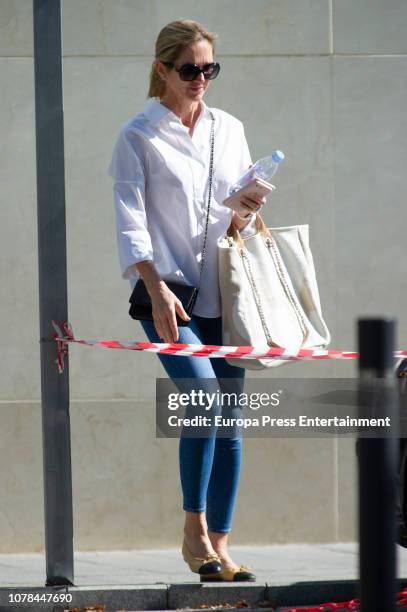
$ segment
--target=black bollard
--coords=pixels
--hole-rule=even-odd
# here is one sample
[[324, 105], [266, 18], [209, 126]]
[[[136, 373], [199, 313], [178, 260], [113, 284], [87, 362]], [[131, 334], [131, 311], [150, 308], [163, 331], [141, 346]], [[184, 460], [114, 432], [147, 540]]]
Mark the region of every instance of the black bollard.
[[[396, 608], [396, 478], [398, 458], [398, 440], [394, 435], [387, 437], [365, 437], [359, 435], [357, 443], [359, 474], [359, 560], [361, 612], [395, 612]], [[396, 433], [398, 415], [396, 387], [394, 369], [395, 321], [382, 319], [364, 319], [358, 321], [359, 367], [359, 393], [363, 393], [367, 386], [377, 384], [377, 404], [381, 416], [388, 416], [391, 420], [393, 434]], [[359, 402], [359, 416], [363, 416], [363, 402]]]

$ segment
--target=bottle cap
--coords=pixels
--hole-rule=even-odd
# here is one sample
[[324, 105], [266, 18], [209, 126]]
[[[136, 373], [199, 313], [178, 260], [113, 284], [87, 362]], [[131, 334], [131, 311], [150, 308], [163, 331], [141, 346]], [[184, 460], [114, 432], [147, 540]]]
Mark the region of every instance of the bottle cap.
[[283, 152], [279, 150], [276, 150], [272, 152], [272, 158], [274, 162], [279, 163], [284, 160], [285, 156]]

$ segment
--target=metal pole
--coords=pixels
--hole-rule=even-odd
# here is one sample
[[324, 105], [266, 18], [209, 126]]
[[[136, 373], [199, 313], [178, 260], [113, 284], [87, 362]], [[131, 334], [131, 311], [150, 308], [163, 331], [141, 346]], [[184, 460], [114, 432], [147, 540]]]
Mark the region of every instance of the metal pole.
[[37, 173], [38, 245], [39, 277], [41, 378], [45, 530], [46, 574], [46, 585], [73, 585], [73, 524], [69, 407], [69, 371], [66, 359], [64, 374], [59, 374], [55, 363], [56, 355], [56, 343], [49, 338], [53, 330], [51, 324], [52, 319], [61, 322], [67, 320], [67, 284], [66, 261], [64, 153], [61, 33], [61, 13], [60, 0], [33, 0], [35, 88]]
[[[398, 440], [394, 437], [358, 438], [359, 486], [359, 538], [360, 544], [359, 555], [361, 612], [395, 612], [396, 608], [396, 479], [398, 452]], [[376, 319], [358, 320], [359, 362], [360, 391], [365, 384], [374, 384], [374, 379], [381, 378], [378, 394], [380, 416], [389, 416], [394, 426], [398, 417], [394, 369], [395, 324], [394, 320]], [[362, 415], [362, 401], [358, 413]]]

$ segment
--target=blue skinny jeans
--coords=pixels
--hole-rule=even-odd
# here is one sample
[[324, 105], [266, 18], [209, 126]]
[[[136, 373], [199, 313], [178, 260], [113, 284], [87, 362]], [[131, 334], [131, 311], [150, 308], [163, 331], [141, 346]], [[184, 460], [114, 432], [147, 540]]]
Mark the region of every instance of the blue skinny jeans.
[[[181, 435], [179, 445], [179, 455], [180, 477], [183, 496], [183, 510], [190, 512], [206, 512], [206, 518], [209, 531], [221, 533], [230, 533], [232, 518], [238, 490], [242, 453], [242, 436], [227, 438], [218, 437], [215, 427], [212, 436], [205, 438], [192, 438]], [[233, 390], [237, 393], [243, 392], [245, 370], [228, 364], [223, 358], [212, 358], [162, 355], [157, 354], [169, 378], [212, 379], [220, 379], [235, 378], [239, 388]], [[192, 315], [189, 325], [179, 327], [179, 343], [222, 345], [222, 318], [208, 318]], [[153, 322], [147, 321], [140, 322], [150, 342], [162, 342], [156, 332]], [[213, 392], [213, 385], [209, 391]]]

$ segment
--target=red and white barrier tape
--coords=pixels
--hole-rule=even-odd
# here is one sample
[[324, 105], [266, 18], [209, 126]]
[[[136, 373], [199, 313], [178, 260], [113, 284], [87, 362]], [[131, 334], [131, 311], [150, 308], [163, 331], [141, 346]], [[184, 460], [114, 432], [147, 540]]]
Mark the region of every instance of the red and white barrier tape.
[[[105, 348], [143, 351], [178, 356], [206, 357], [215, 358], [235, 358], [256, 359], [260, 358], [292, 360], [294, 361], [301, 360], [354, 359], [358, 358], [358, 352], [315, 349], [301, 349], [295, 353], [284, 348], [272, 347], [266, 351], [252, 346], [229, 346], [171, 343], [159, 343], [109, 340], [78, 340], [74, 338], [72, 328], [69, 322], [58, 324], [52, 321], [56, 334], [51, 335], [57, 343], [57, 361], [59, 373], [63, 373], [64, 359], [68, 352], [68, 343], [74, 343]], [[395, 351], [395, 358], [407, 357], [407, 351]]]

